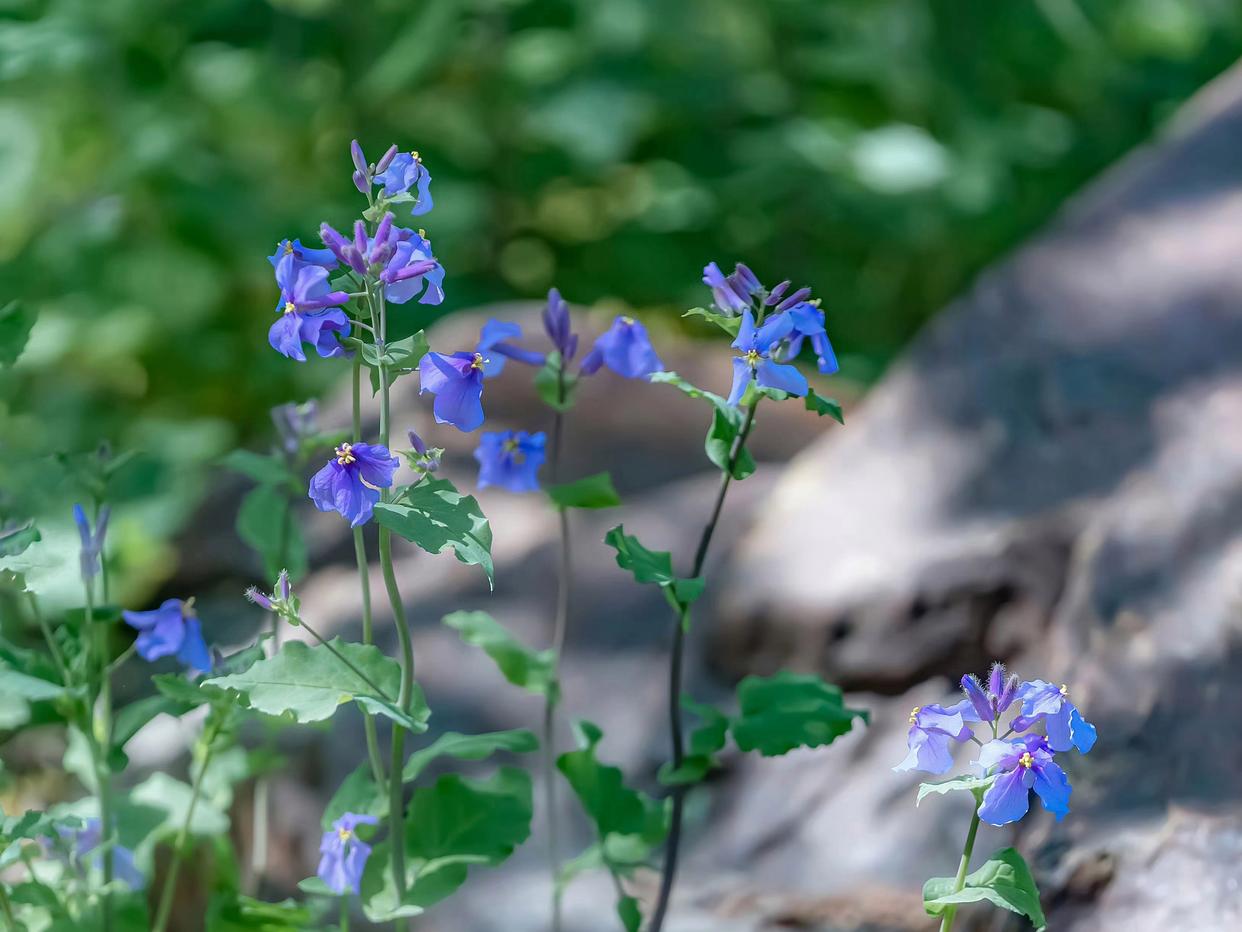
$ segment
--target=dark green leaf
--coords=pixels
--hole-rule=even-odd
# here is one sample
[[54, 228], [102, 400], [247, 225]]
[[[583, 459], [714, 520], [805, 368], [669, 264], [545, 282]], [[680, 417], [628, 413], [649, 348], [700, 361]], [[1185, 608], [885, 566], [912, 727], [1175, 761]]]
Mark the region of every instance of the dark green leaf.
[[434, 760], [446, 756], [475, 761], [484, 759], [499, 751], [522, 753], [532, 752], [538, 749], [539, 744], [534, 734], [524, 728], [490, 733], [467, 735], [451, 732], [444, 733], [430, 745], [414, 752], [407, 758], [403, 771], [403, 781], [410, 782], [416, 780]]
[[386, 816], [388, 786], [380, 787], [376, 785], [370, 764], [365, 762], [357, 767], [342, 783], [325, 808], [321, 821], [322, 828], [327, 831], [333, 822], [347, 812], [370, 815], [382, 818]]
[[194, 707], [193, 703], [179, 701], [166, 695], [154, 695], [137, 700], [121, 708], [116, 715], [113, 727], [113, 741], [118, 746], [124, 746], [141, 728], [160, 714], [179, 716], [184, 714]]
[[496, 663], [502, 674], [510, 683], [533, 693], [556, 696], [556, 656], [552, 650], [535, 651], [522, 644], [506, 629], [485, 612], [458, 611], [445, 616], [442, 622], [458, 631], [463, 641], [481, 648]]
[[628, 895], [622, 895], [617, 902], [617, 913], [626, 932], [638, 932], [641, 926], [643, 918], [638, 900]]
[[0, 307], [0, 366], [12, 366], [23, 352], [37, 318], [37, 309], [14, 300]]
[[932, 916], [942, 915], [948, 906], [973, 902], [986, 901], [1030, 919], [1038, 932], [1046, 928], [1046, 919], [1041, 908], [1038, 889], [1027, 865], [1019, 853], [1013, 848], [1006, 848], [994, 854], [982, 867], [965, 877], [965, 886], [961, 891], [953, 892], [955, 878], [932, 878], [924, 885], [924, 902], [927, 913]]
[[41, 540], [41, 534], [32, 523], [27, 525], [6, 530], [0, 531], [0, 557], [7, 557], [19, 555], [29, 548], [32, 544]]
[[307, 932], [321, 928], [314, 920], [311, 910], [291, 899], [275, 903], [265, 902], [231, 892], [216, 894], [211, 903], [207, 918], [207, 932]]
[[448, 480], [429, 476], [407, 491], [404, 502], [398, 503], [380, 503], [375, 506], [374, 513], [379, 523], [428, 552], [435, 554], [451, 549], [462, 563], [480, 566], [486, 573], [490, 586], [493, 580], [493, 564], [491, 554], [492, 533], [487, 520], [473, 497], [459, 492]]
[[713, 707], [696, 703], [683, 696], [681, 702], [682, 706], [700, 718], [704, 724], [692, 731], [681, 766], [675, 769], [667, 761], [659, 770], [659, 781], [666, 785], [692, 784], [701, 781], [711, 769], [720, 766], [715, 756], [725, 746], [729, 724], [729, 718]]
[[[713, 419], [705, 440], [705, 452], [709, 460], [721, 471], [728, 471], [734, 443], [742, 427], [745, 416], [739, 407], [716, 407], [713, 413]], [[755, 472], [756, 465], [752, 455], [743, 445], [738, 451], [731, 473], [733, 479], [744, 480]]]
[[625, 535], [623, 525], [618, 525], [607, 532], [604, 542], [616, 550], [616, 562], [623, 569], [631, 572], [639, 583], [652, 583], [663, 586], [672, 584], [676, 578], [673, 573], [671, 554], [665, 551], [652, 551], [643, 546], [634, 535]]
[[402, 339], [388, 343], [382, 356], [373, 344], [354, 340], [361, 348], [361, 356], [364, 364], [370, 368], [370, 376], [373, 393], [378, 393], [380, 389], [380, 365], [381, 359], [387, 368], [390, 386], [399, 376], [416, 370], [421, 359], [429, 350], [429, 345], [422, 330]]
[[740, 684], [737, 692], [740, 710], [730, 727], [735, 742], [742, 751], [758, 750], [762, 756], [781, 755], [797, 747], [816, 747], [828, 744], [851, 729], [854, 719], [868, 720], [868, 712], [845, 707], [840, 689], [815, 676], [782, 672], [770, 677], [747, 676]]
[[820, 397], [813, 389], [809, 389], [805, 401], [806, 409], [815, 412], [820, 416], [829, 416], [844, 426], [844, 419], [841, 405], [835, 399]]
[[533, 808], [530, 775], [518, 768], [504, 767], [488, 780], [470, 780], [457, 775], [446, 775], [431, 786], [415, 790], [407, 811], [405, 826], [407, 856], [428, 865], [440, 866], [446, 863], [497, 864], [504, 860], [529, 836]]
[[615, 507], [621, 504], [620, 498], [614, 487], [609, 473], [603, 472], [576, 481], [550, 486], [546, 491], [553, 503], [561, 508], [601, 509]]

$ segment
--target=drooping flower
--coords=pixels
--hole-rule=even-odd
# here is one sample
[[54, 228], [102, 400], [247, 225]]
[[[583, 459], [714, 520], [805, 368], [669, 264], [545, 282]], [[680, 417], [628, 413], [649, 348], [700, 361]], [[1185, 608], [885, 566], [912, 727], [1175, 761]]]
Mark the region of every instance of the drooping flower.
[[733, 359], [733, 382], [727, 404], [737, 406], [753, 378], [759, 386], [780, 390], [796, 396], [805, 396], [809, 387], [805, 378], [796, 367], [773, 360], [770, 353], [773, 347], [791, 333], [793, 323], [788, 314], [782, 313], [769, 318], [757, 329], [752, 313], [749, 308], [743, 311], [738, 335], [732, 346], [742, 354]]
[[500, 374], [503, 370], [506, 358], [515, 360], [531, 366], [542, 366], [546, 360], [543, 354], [519, 346], [510, 341], [522, 338], [520, 324], [490, 319], [481, 329], [479, 341], [474, 351], [484, 357], [483, 377], [490, 378]]
[[1001, 826], [1021, 819], [1029, 810], [1029, 790], [1034, 789], [1046, 810], [1054, 813], [1058, 820], [1068, 813], [1071, 788], [1067, 776], [1055, 761], [1044, 735], [1025, 735], [1012, 740], [994, 740], [983, 746], [977, 765], [987, 774], [997, 774], [995, 781], [985, 792], [979, 811], [980, 819], [993, 825]]
[[268, 258], [274, 269], [279, 267], [280, 261], [286, 256], [291, 256], [298, 267], [308, 265], [320, 266], [328, 270], [332, 270], [338, 267], [338, 259], [330, 249], [314, 249], [304, 246], [298, 238], [293, 240], [284, 239], [277, 244], [275, 252]]
[[483, 424], [484, 416], [481, 399], [485, 369], [489, 361], [480, 353], [459, 352], [449, 355], [428, 351], [419, 362], [420, 393], [430, 392], [435, 396], [433, 412], [437, 422], [451, 424], [464, 432], [471, 432]]
[[578, 335], [572, 332], [572, 326], [568, 305], [556, 288], [549, 289], [547, 304], [542, 313], [544, 329], [556, 351], [560, 354], [563, 364], [570, 362], [576, 354], [578, 346]]
[[964, 699], [950, 707], [934, 704], [914, 708], [909, 717], [908, 747], [909, 753], [905, 759], [892, 769], [899, 772], [919, 770], [934, 774], [941, 774], [952, 768], [953, 760], [950, 742], [962, 743], [970, 739], [972, 733], [967, 723], [978, 720], [969, 701]]
[[350, 322], [340, 307], [349, 300], [348, 293], [330, 290], [327, 269], [320, 266], [301, 264], [289, 253], [278, 262], [275, 275], [282, 292], [276, 310], [280, 316], [269, 329], [269, 342], [274, 349], [289, 358], [305, 362], [303, 343], [312, 344], [320, 356], [326, 358], [344, 355], [345, 351], [338, 338], [350, 335]]
[[419, 216], [427, 213], [433, 209], [433, 202], [430, 190], [431, 177], [418, 152], [414, 151], [409, 153], [400, 152], [395, 154], [385, 169], [374, 176], [374, 183], [382, 185], [384, 193], [389, 198], [408, 193], [413, 187], [417, 192], [411, 208], [412, 215]]
[[539, 489], [537, 474], [545, 459], [546, 435], [542, 432], [533, 433], [507, 430], [483, 433], [474, 455], [480, 466], [478, 483], [479, 489], [494, 485], [515, 492], [533, 492]]
[[824, 314], [821, 308], [815, 303], [804, 301], [792, 306], [788, 311], [793, 327], [781, 355], [782, 361], [795, 361], [799, 354], [804, 340], [808, 338], [817, 358], [817, 368], [823, 374], [832, 374], [839, 370], [838, 362], [824, 325]]
[[580, 371], [585, 375], [591, 375], [604, 365], [619, 375], [628, 378], [645, 378], [663, 369], [663, 365], [651, 342], [644, 325], [632, 317], [618, 316], [608, 330], [596, 339], [592, 349], [583, 360]]
[[[100, 871], [102, 863], [102, 852], [98, 851], [102, 841], [102, 824], [99, 818], [93, 817], [85, 820], [80, 828], [69, 828], [58, 825], [56, 831], [60, 844], [53, 843], [48, 839], [42, 839], [45, 848], [69, 867], [81, 872], [87, 867]], [[115, 843], [112, 847], [113, 877], [136, 891], [145, 889], [146, 879], [136, 865], [133, 850]]]
[[1007, 676], [1004, 665], [996, 662], [990, 670], [986, 692], [983, 686], [975, 676], [967, 675], [963, 677], [960, 684], [981, 721], [988, 722], [997, 721], [1018, 697], [1018, 677], [1014, 675]]
[[1054, 751], [1063, 752], [1075, 747], [1080, 753], [1088, 753], [1095, 744], [1097, 733], [1095, 727], [1084, 718], [1068, 696], [1068, 688], [1037, 679], [1022, 684], [1015, 692], [1022, 705], [1022, 724], [1027, 726], [1042, 717], [1044, 723], [1049, 745]]
[[81, 544], [80, 555], [80, 569], [83, 580], [91, 580], [100, 572], [102, 555], [110, 511], [108, 506], [102, 506], [99, 510], [97, 524], [93, 532], [84, 510], [80, 504], [74, 504], [73, 509], [73, 516], [79, 531]]
[[337, 895], [356, 894], [360, 891], [360, 883], [372, 848], [357, 836], [358, 825], [376, 825], [378, 821], [377, 817], [347, 812], [332, 823], [332, 828], [323, 835], [320, 847], [321, 856], [316, 875]]
[[333, 458], [310, 479], [309, 496], [320, 511], [336, 511], [349, 520], [353, 528], [365, 523], [372, 517], [374, 504], [380, 500], [380, 489], [391, 487], [398, 460], [384, 445], [344, 442], [335, 449]]
[[143, 612], [123, 611], [122, 615], [127, 624], [139, 631], [136, 641], [137, 652], [146, 660], [153, 661], [166, 656], [175, 656], [184, 665], [193, 671], [206, 672], [212, 669], [211, 657], [203, 638], [200, 623], [193, 609], [193, 600], [168, 599], [157, 609]]
[[271, 408], [270, 414], [283, 450], [287, 456], [293, 457], [299, 452], [304, 441], [314, 436], [318, 431], [317, 420], [318, 406], [316, 400], [312, 399], [302, 403], [288, 403]]
[[711, 288], [716, 306], [723, 314], [735, 316], [751, 307], [753, 296], [762, 292], [762, 286], [751, 270], [743, 264], [739, 263], [735, 266], [735, 271], [726, 277], [714, 260], [704, 267], [703, 282]]

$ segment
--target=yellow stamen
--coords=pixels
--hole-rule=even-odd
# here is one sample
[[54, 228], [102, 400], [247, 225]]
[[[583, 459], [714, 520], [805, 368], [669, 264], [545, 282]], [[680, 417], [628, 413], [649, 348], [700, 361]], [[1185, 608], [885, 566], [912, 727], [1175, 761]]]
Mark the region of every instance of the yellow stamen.
[[356, 462], [356, 458], [352, 452], [352, 444], [348, 443], [343, 443], [336, 448], [335, 452], [338, 464], [343, 465], [348, 465]]
[[416, 161], [420, 161], [420, 154], [418, 150], [412, 150], [411, 153], [412, 158]]
[[424, 228], [421, 228], [417, 231], [421, 239], [426, 239], [426, 232]]
[[294, 251], [294, 249], [291, 242], [286, 242], [284, 245], [284, 254], [292, 254]]
[[635, 323], [635, 319], [629, 316], [622, 316], [621, 319], [622, 323], [627, 326], [633, 326]]
[[756, 367], [763, 357], [758, 350], [752, 349], [744, 354], [743, 358], [752, 368]]
[[1024, 752], [1022, 756], [1019, 758], [1018, 762], [1020, 766], [1026, 769], [1030, 769], [1033, 765], [1034, 761], [1032, 755], [1028, 752]]
[[284, 314], [288, 314], [296, 312], [296, 307], [295, 303], [291, 301], [287, 301], [284, 306], [283, 311]]
[[351, 839], [353, 832], [349, 829], [341, 827], [337, 830], [339, 839], [343, 843], [347, 842]]
[[921, 709], [921, 706], [915, 706], [912, 710], [909, 717], [909, 723], [913, 725], [916, 723], [917, 717]]
[[1068, 689], [1067, 685], [1063, 684], [1059, 688], [1060, 695], [1064, 697], [1068, 695]]
[[481, 370], [491, 361], [484, 358], [482, 354], [476, 352], [471, 363], [471, 368]]
[[515, 452], [518, 448], [518, 442], [514, 439], [509, 439], [503, 443], [502, 447], [505, 452]]

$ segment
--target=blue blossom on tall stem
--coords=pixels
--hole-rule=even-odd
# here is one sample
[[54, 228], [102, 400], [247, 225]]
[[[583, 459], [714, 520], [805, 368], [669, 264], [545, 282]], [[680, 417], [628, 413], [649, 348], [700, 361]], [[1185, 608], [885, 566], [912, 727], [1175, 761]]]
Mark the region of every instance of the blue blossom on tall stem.
[[275, 311], [280, 315], [269, 331], [269, 344], [284, 356], [300, 361], [306, 361], [303, 344], [312, 344], [320, 356], [326, 358], [344, 355], [345, 351], [338, 339], [350, 334], [350, 322], [340, 307], [350, 299], [348, 293], [330, 290], [327, 270], [321, 266], [300, 264], [291, 253], [283, 257], [276, 266], [276, 280], [282, 292]]
[[618, 316], [608, 330], [596, 339], [592, 349], [582, 361], [581, 372], [585, 375], [591, 375], [604, 365], [619, 375], [628, 378], [645, 378], [663, 369], [663, 365], [651, 342], [646, 329], [642, 323], [629, 316]]
[[309, 496], [320, 511], [336, 511], [349, 520], [353, 528], [365, 523], [372, 517], [374, 504], [380, 500], [380, 489], [390, 487], [399, 461], [386, 447], [375, 444], [343, 442], [335, 450], [332, 459], [310, 479]]
[[899, 772], [919, 770], [934, 774], [942, 774], [953, 766], [951, 743], [966, 743], [973, 735], [967, 723], [979, 721], [969, 699], [964, 699], [950, 707], [934, 704], [914, 708], [909, 717], [908, 747], [909, 753], [905, 759], [892, 769]]
[[1028, 727], [1036, 721], [1043, 719], [1049, 745], [1054, 751], [1063, 752], [1075, 748], [1081, 753], [1088, 753], [1095, 744], [1097, 733], [1095, 727], [1085, 719], [1068, 697], [1068, 688], [1037, 679], [1023, 684], [1015, 692], [1022, 705], [1022, 724]]
[[791, 362], [797, 359], [804, 340], [809, 340], [817, 359], [817, 368], [823, 375], [833, 374], [839, 370], [838, 362], [824, 325], [824, 312], [815, 302], [802, 301], [787, 310], [793, 325], [789, 336], [780, 355], [781, 360]]
[[733, 379], [728, 404], [737, 406], [752, 380], [762, 387], [777, 389], [796, 396], [805, 396], [809, 387], [806, 379], [796, 367], [773, 360], [771, 354], [772, 347], [791, 333], [793, 323], [788, 314], [781, 313], [769, 318], [756, 329], [752, 312], [748, 308], [743, 311], [738, 335], [732, 346], [742, 354], [733, 359]]
[[278, 267], [281, 260], [287, 256], [291, 256], [296, 266], [300, 267], [308, 265], [320, 266], [330, 271], [338, 267], [338, 259], [330, 249], [314, 249], [304, 246], [299, 239], [290, 240], [284, 239], [278, 243], [275, 252], [268, 258], [274, 269]]
[[374, 274], [383, 285], [385, 300], [395, 304], [403, 304], [420, 295], [419, 303], [433, 305], [442, 303], [444, 270], [432, 253], [431, 245], [424, 232], [396, 226], [392, 213], [386, 213], [379, 223], [373, 236], [368, 235], [363, 220], [355, 221], [352, 239], [348, 238], [327, 223], [321, 224], [320, 235], [327, 248], [345, 265], [362, 278]]
[[93, 532], [84, 510], [80, 504], [74, 504], [73, 509], [74, 521], [78, 528], [81, 542], [80, 555], [80, 567], [83, 580], [90, 581], [101, 571], [102, 553], [106, 535], [110, 510], [106, 505], [100, 508], [98, 514], [98, 522]]
[[361, 880], [372, 848], [357, 836], [358, 825], [377, 825], [377, 817], [347, 812], [332, 823], [332, 828], [323, 834], [320, 847], [320, 860], [316, 874], [336, 895], [359, 894]]
[[498, 486], [513, 492], [533, 492], [539, 489], [537, 474], [545, 459], [546, 436], [543, 432], [531, 433], [520, 431], [507, 430], [483, 433], [474, 455], [480, 466], [478, 487]]
[[983, 746], [977, 765], [984, 773], [996, 775], [996, 779], [985, 792], [978, 816], [990, 824], [1000, 826], [1020, 820], [1029, 810], [1029, 790], [1034, 789], [1045, 808], [1060, 819], [1069, 811], [1070, 784], [1064, 771], [1054, 760], [1046, 738], [1041, 735], [1032, 734], [1009, 740], [994, 740]]
[[559, 354], [564, 365], [570, 362], [576, 354], [579, 340], [577, 334], [573, 333], [568, 303], [563, 299], [558, 289], [553, 288], [548, 291], [547, 304], [541, 314], [545, 331], [554, 348]]
[[735, 316], [750, 308], [752, 304], [752, 297], [762, 292], [762, 286], [751, 270], [743, 264], [737, 263], [734, 272], [726, 276], [715, 262], [710, 262], [704, 269], [703, 282], [711, 288], [716, 307], [725, 314]]
[[546, 360], [544, 354], [518, 346], [513, 341], [521, 338], [521, 328], [517, 323], [507, 322], [490, 319], [482, 328], [475, 352], [484, 356], [485, 362], [483, 371], [484, 377], [489, 378], [501, 374], [507, 357], [531, 366], [542, 366]]
[[477, 429], [485, 419], [481, 401], [484, 373], [489, 361], [479, 352], [459, 352], [449, 355], [429, 351], [419, 362], [420, 393], [429, 392], [434, 395], [433, 412], [436, 422], [450, 424], [467, 433]]
[[416, 196], [411, 208], [412, 215], [419, 216], [427, 213], [433, 209], [433, 202], [430, 190], [431, 177], [418, 152], [414, 151], [409, 153], [399, 152], [394, 155], [384, 170], [377, 173], [372, 181], [383, 186], [383, 193], [390, 198], [409, 193], [412, 188], [416, 190]]
[[168, 599], [157, 609], [143, 612], [123, 611], [122, 615], [126, 623], [139, 632], [135, 646], [140, 656], [150, 662], [166, 656], [174, 656], [191, 671], [208, 672], [212, 667], [211, 657], [203, 638], [200, 623], [193, 609], [193, 600]]

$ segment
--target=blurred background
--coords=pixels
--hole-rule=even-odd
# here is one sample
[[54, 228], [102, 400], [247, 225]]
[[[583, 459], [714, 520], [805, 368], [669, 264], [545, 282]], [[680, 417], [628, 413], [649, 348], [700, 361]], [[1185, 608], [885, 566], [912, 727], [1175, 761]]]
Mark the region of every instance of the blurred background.
[[[1222, 739], [1207, 723], [1236, 719], [1242, 553], [1242, 375], [1242, 263], [1242, 86], [1226, 72], [1242, 52], [1242, 6], [1228, 0], [416, 0], [0, 0], [0, 308], [13, 299], [39, 315], [23, 357], [0, 371], [0, 519], [39, 517], [46, 544], [33, 558], [50, 594], [74, 572], [66, 503], [85, 495], [76, 456], [104, 443], [139, 454], [116, 474], [110, 547], [125, 605], [199, 592], [219, 643], [244, 640], [257, 621], [236, 596], [264, 570], [232, 532], [242, 484], [217, 468], [228, 450], [272, 445], [271, 406], [321, 396], [328, 428], [345, 424], [344, 369], [332, 363], [291, 364], [266, 345], [276, 294], [267, 257], [285, 236], [313, 241], [320, 220], [347, 227], [361, 204], [349, 181], [351, 137], [375, 159], [391, 141], [420, 151], [433, 176], [434, 211], [422, 220], [447, 271], [445, 304], [416, 310], [436, 346], [467, 342], [495, 301], [538, 333], [532, 306], [553, 284], [580, 307], [588, 340], [617, 312], [647, 320], [669, 365], [718, 390], [728, 373], [720, 336], [680, 313], [707, 301], [702, 265], [746, 260], [767, 283], [788, 277], [821, 295], [843, 370], [826, 387], [847, 403], [847, 428], [774, 407], [754, 437], [763, 468], [731, 501], [690, 683], [701, 697], [723, 699], [738, 676], [788, 666], [818, 670], [860, 695], [875, 724], [839, 752], [735, 763], [695, 801], [680, 929], [922, 929], [919, 882], [956, 862], [963, 814], [909, 810], [910, 779], [892, 779], [910, 705], [943, 699], [961, 674], [999, 656], [1095, 700], [1102, 742], [1075, 793], [1087, 815], [1063, 831], [1040, 823], [1021, 838], [1062, 929], [1238, 929], [1242, 912], [1227, 871], [1242, 849], [1242, 741]], [[490, 598], [466, 570], [405, 554], [401, 584], [418, 605], [420, 668], [442, 728], [523, 727], [536, 715], [434, 622], [451, 607], [486, 607], [533, 643], [545, 640], [555, 530], [538, 502], [490, 492], [480, 497], [497, 533], [498, 590]], [[688, 552], [715, 482], [701, 450], [704, 413], [686, 398], [598, 379], [585, 389], [567, 471], [612, 470], [626, 499], [625, 522], [653, 546]], [[665, 619], [593, 543], [615, 519], [583, 520], [583, 596], [566, 685], [569, 707], [606, 725], [608, 753], [649, 789], [664, 750], [661, 702]], [[319, 807], [353, 765], [339, 741], [360, 741], [347, 722], [332, 749], [320, 733], [289, 747], [267, 892], [284, 896], [313, 863]], [[305, 510], [312, 573], [301, 591], [321, 630], [351, 634], [358, 620], [349, 539], [336, 521]], [[536, 850], [424, 928], [541, 929], [542, 862]], [[525, 428], [540, 409], [519, 374], [489, 396], [489, 416]], [[182, 743], [161, 732], [130, 754], [150, 768], [179, 766]], [[471, 487], [471, 439], [441, 430], [451, 478]], [[575, 929], [611, 928], [588, 887], [570, 902]], [[396, 406], [403, 423], [426, 428], [426, 406], [405, 383]], [[1153, 875], [1188, 897], [1166, 915]]]

